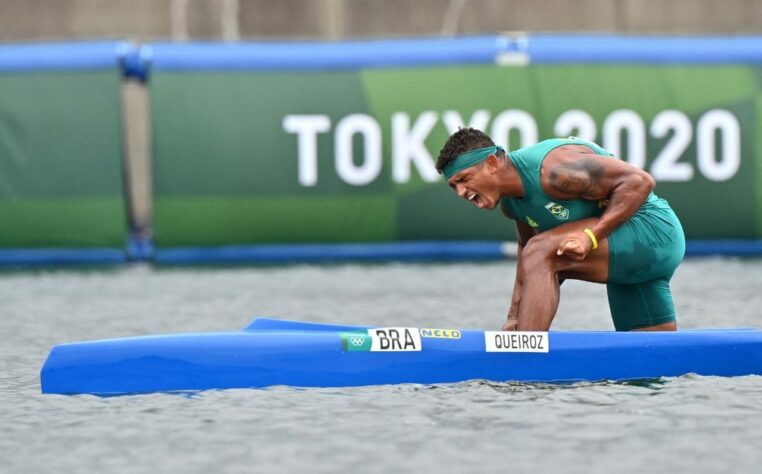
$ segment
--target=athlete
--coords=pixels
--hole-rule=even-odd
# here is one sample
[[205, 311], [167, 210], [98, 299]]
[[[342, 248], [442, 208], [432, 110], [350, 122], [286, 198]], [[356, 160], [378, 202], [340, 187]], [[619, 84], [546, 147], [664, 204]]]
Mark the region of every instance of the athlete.
[[504, 330], [548, 330], [557, 311], [561, 284], [565, 278], [606, 283], [610, 310], [616, 331], [644, 330], [665, 331], [677, 329], [676, 314], [669, 286], [670, 279], [684, 256], [685, 239], [681, 224], [668, 203], [653, 193], [655, 181], [649, 174], [618, 159], [596, 144], [575, 138], [546, 140], [534, 145], [507, 153], [482, 132], [472, 128], [464, 128], [451, 135], [441, 151], [436, 166], [457, 194], [482, 209], [492, 210], [499, 206], [506, 217], [515, 220], [518, 244], [517, 269], [512, 297]]

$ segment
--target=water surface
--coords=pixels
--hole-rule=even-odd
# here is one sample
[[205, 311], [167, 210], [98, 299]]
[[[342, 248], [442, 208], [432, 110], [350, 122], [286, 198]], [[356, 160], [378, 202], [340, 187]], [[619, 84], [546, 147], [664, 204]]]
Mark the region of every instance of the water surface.
[[[0, 273], [0, 466], [0, 472], [393, 472], [645, 472], [757, 472], [762, 459], [762, 376], [727, 378], [689, 376], [639, 383], [590, 383], [563, 385], [469, 382], [438, 386], [409, 385], [331, 389], [290, 389], [208, 391], [193, 395], [156, 394], [110, 398], [40, 395], [39, 370], [51, 346], [63, 342], [132, 335], [237, 329], [259, 316], [350, 324], [375, 324], [424, 327], [499, 328], [505, 312], [515, 270], [513, 262], [478, 264], [292, 266], [253, 268], [154, 269], [146, 266], [80, 271], [29, 271]], [[678, 270], [673, 287], [682, 328], [760, 326], [762, 260], [701, 259], [688, 261]], [[612, 329], [603, 286], [567, 281], [553, 329]]]

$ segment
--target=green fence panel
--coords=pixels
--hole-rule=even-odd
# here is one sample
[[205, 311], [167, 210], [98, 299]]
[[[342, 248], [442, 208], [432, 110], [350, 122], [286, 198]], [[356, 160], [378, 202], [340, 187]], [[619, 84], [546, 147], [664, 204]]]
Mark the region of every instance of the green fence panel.
[[154, 71], [151, 78], [155, 206], [155, 240], [158, 247], [293, 242], [356, 242], [446, 239], [513, 239], [513, 225], [497, 212], [480, 211], [454, 194], [434, 171], [434, 160], [448, 135], [464, 124], [481, 128], [512, 149], [551, 137], [572, 135], [597, 141], [624, 159], [649, 171], [657, 180], [656, 193], [669, 200], [680, 215], [689, 238], [753, 238], [762, 236], [760, 219], [758, 122], [760, 69], [754, 66], [714, 65], [541, 64], [515, 67], [488, 65], [370, 68], [355, 70], [272, 71]]
[[0, 248], [37, 248], [124, 247], [127, 234], [127, 215], [122, 183], [121, 75], [112, 52], [112, 65], [108, 68], [86, 66], [78, 70], [67, 70], [66, 64], [51, 70], [5, 70], [0, 72]]

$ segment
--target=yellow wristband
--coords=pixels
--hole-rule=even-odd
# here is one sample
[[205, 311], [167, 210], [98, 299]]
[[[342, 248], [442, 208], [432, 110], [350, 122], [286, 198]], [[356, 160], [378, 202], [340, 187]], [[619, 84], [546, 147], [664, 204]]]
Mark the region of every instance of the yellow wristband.
[[598, 243], [596, 238], [594, 234], [591, 229], [585, 227], [584, 231], [589, 237], [591, 239], [593, 247], [591, 248], [594, 250], [598, 248]]

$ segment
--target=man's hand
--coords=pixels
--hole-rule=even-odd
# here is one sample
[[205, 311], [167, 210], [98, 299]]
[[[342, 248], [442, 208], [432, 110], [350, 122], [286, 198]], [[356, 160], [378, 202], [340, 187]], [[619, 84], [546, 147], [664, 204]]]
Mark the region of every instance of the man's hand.
[[501, 330], [506, 331], [516, 331], [518, 326], [518, 319], [516, 319], [509, 317], [506, 322], [505, 322], [501, 328]]
[[584, 232], [570, 232], [560, 243], [557, 252], [559, 256], [564, 255], [576, 261], [580, 261], [584, 260], [592, 249], [592, 241], [588, 235]]

